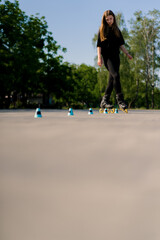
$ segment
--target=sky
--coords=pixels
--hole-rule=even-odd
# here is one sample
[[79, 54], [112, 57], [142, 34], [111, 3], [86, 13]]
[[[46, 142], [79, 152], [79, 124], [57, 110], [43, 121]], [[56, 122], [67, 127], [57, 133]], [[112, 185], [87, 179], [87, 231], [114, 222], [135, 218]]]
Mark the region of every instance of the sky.
[[[45, 16], [48, 26], [48, 30], [52, 32], [54, 38], [57, 42], [57, 44], [68, 49], [64, 55], [60, 51], [59, 54], [64, 56], [64, 61], [75, 64], [79, 65], [83, 63], [94, 67], [94, 59], [97, 54], [96, 48], [93, 47], [92, 42], [95, 33], [97, 33], [100, 25], [102, 16], [105, 10], [111, 9], [115, 14], [119, 12], [123, 14], [127, 27], [129, 27], [129, 20], [134, 17], [134, 12], [141, 10], [145, 14], [150, 10], [156, 9], [160, 11], [160, 0], [136, 0], [132, 1], [126, 0], [109, 0], [111, 1], [103, 0], [19, 0], [20, 8], [29, 16], [34, 15], [39, 12], [39, 17]], [[14, 0], [9, 1], [14, 2]]]

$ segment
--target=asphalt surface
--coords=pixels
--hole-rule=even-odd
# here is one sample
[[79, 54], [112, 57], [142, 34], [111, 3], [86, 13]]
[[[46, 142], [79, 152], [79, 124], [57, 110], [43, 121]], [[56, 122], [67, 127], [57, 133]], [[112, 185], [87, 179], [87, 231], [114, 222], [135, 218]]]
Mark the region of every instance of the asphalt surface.
[[42, 110], [42, 118], [34, 119], [35, 110], [24, 110], [0, 111], [0, 235], [0, 239], [5, 240], [108, 240], [160, 240], [160, 234], [160, 118], [160, 111], [131, 111], [127, 114], [120, 112], [116, 114], [101, 114], [97, 111], [93, 111], [93, 115], [88, 115], [88, 111], [73, 110], [75, 116], [68, 116], [68, 110]]

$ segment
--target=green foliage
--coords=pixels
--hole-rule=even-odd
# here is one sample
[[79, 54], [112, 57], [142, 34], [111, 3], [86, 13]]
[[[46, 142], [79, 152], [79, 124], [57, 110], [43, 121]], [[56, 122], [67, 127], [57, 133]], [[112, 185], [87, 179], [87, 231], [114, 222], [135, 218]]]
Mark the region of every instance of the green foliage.
[[142, 88], [138, 89], [141, 91], [145, 88], [145, 105], [147, 109], [151, 105], [151, 100], [153, 105], [153, 99], [151, 99], [151, 95], [152, 89], [156, 84], [159, 79], [158, 74], [160, 61], [159, 57], [160, 33], [160, 11], [156, 10], [152, 10], [154, 11], [150, 11], [145, 15], [142, 14], [142, 10], [134, 13], [135, 18], [130, 20], [131, 26], [130, 40], [129, 43], [134, 54], [134, 58], [132, 66], [134, 77], [139, 80]]
[[81, 66], [73, 65], [70, 66], [71, 70], [70, 80], [72, 81], [73, 92], [72, 99], [72, 104], [75, 105], [79, 106], [84, 107], [94, 106], [96, 104], [97, 100], [97, 99], [95, 96], [95, 87], [97, 83], [97, 72], [95, 68], [91, 66], [88, 66], [84, 64], [79, 65]]
[[[61, 56], [57, 56], [57, 52], [61, 48], [53, 38], [51, 33], [47, 31], [48, 27], [44, 17], [38, 18], [38, 16], [32, 16], [28, 17], [19, 7], [18, 0], [13, 3], [9, 1], [4, 1], [4, 4], [0, 4], [0, 42], [1, 40], [0, 49], [0, 68], [1, 66], [0, 78], [1, 90], [0, 94], [1, 106], [3, 103], [6, 95], [10, 96], [12, 92], [16, 91], [20, 95], [21, 95], [25, 105], [27, 97], [40, 93], [46, 92], [46, 82], [44, 82], [46, 75], [46, 69], [52, 66], [48, 65], [56, 62], [59, 66], [63, 58]], [[64, 51], [66, 49], [61, 49]]]

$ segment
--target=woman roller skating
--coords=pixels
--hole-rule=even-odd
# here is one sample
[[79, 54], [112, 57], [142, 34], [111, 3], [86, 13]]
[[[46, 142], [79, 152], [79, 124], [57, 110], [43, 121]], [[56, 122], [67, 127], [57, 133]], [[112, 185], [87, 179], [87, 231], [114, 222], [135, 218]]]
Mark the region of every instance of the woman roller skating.
[[110, 101], [110, 96], [112, 92], [113, 88], [115, 88], [116, 94], [116, 98], [120, 109], [125, 110], [127, 107], [124, 101], [124, 98], [121, 89], [119, 70], [120, 63], [119, 50], [120, 49], [124, 52], [129, 59], [132, 59], [132, 57], [128, 52], [124, 46], [124, 40], [122, 34], [117, 25], [116, 20], [114, 13], [110, 10], [108, 10], [104, 12], [102, 19], [101, 25], [99, 30], [97, 44], [98, 62], [97, 62], [100, 67], [101, 67], [103, 63], [108, 70], [109, 72], [109, 77], [108, 84], [100, 105], [101, 109], [109, 108], [110, 109], [114, 107]]

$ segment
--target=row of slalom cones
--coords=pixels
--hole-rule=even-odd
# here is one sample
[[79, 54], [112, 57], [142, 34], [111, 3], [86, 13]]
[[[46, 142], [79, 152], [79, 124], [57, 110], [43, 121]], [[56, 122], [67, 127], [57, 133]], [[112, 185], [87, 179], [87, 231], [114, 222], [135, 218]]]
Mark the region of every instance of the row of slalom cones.
[[[34, 118], [42, 118], [42, 116], [40, 108], [37, 108], [35, 112]], [[74, 109], [70, 108], [69, 107], [68, 116], [73, 116], [74, 115], [73, 110]], [[90, 108], [88, 114], [91, 115], [93, 114], [93, 112], [92, 108]]]
[[[69, 107], [68, 116], [73, 116], [74, 115], [73, 110], [74, 109], [70, 108]], [[93, 113], [93, 112], [92, 108], [89, 108], [88, 115], [92, 115]]]
[[[42, 118], [42, 116], [40, 108], [37, 108], [35, 112], [34, 118]], [[70, 108], [69, 107], [68, 116], [73, 116], [74, 115], [73, 110], [74, 109]], [[92, 108], [89, 108], [88, 115], [93, 115], [93, 111]], [[108, 114], [108, 111], [106, 107], [104, 110], [104, 114]], [[118, 113], [118, 109], [115, 109], [115, 113]]]
[[[68, 116], [73, 116], [74, 114], [72, 108], [70, 108], [68, 114]], [[89, 108], [88, 115], [92, 115], [93, 113], [93, 112], [92, 108]], [[108, 112], [107, 108], [105, 108], [103, 113], [106, 114], [108, 114]], [[118, 109], [115, 109], [114, 113], [118, 113]]]

